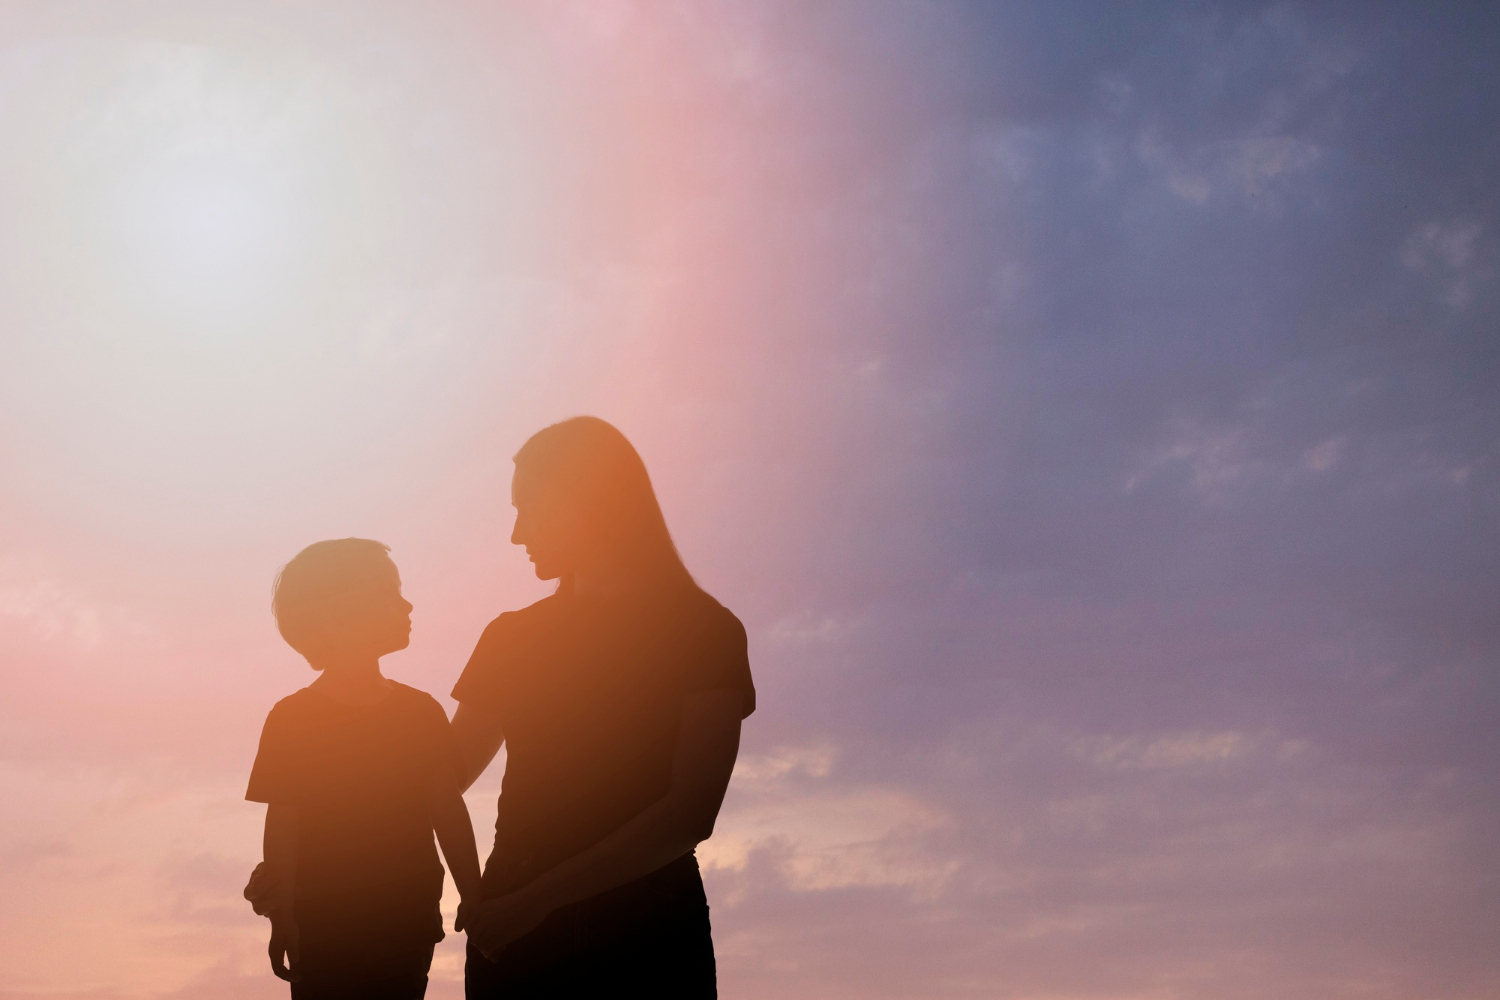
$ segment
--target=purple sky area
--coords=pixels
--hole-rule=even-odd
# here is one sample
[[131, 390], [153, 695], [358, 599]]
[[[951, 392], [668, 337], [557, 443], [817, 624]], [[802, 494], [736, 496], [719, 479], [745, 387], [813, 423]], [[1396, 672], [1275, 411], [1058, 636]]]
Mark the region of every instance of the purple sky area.
[[865, 244], [862, 269], [804, 289], [824, 349], [878, 352], [879, 391], [849, 402], [836, 427], [817, 427], [831, 489], [813, 517], [785, 510], [791, 544], [766, 558], [797, 569], [744, 604], [770, 619], [801, 608], [828, 630], [777, 651], [797, 668], [768, 678], [757, 734], [837, 733], [840, 777], [914, 789], [954, 817], [922, 843], [958, 867], [929, 900], [889, 887], [793, 898], [755, 882], [754, 918], [781, 929], [770, 940], [855, 996], [1488, 997], [1500, 995], [1500, 900], [1496, 877], [1500, 606], [1495, 178], [1500, 177], [1500, 18], [1482, 5], [1192, 5], [974, 5], [834, 7], [778, 42], [817, 67], [796, 96], [842, 179], [819, 229]]

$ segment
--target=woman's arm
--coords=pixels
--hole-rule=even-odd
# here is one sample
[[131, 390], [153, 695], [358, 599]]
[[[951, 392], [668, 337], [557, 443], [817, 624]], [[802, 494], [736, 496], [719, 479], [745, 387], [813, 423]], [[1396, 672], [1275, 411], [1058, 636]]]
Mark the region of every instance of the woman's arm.
[[742, 699], [740, 692], [723, 690], [690, 695], [684, 700], [682, 719], [674, 754], [671, 788], [661, 799], [595, 845], [550, 870], [517, 892], [483, 903], [470, 934], [481, 951], [490, 956], [535, 927], [553, 910], [640, 878], [682, 856], [711, 835], [732, 772], [739, 745]]
[[493, 760], [505, 740], [499, 716], [460, 702], [451, 721], [451, 729], [458, 749], [460, 768], [458, 779], [460, 792], [467, 791]]
[[272, 897], [267, 911], [273, 926], [268, 950], [274, 974], [279, 978], [291, 982], [298, 981], [299, 951], [299, 935], [292, 908], [297, 866], [297, 844], [299, 817], [297, 805], [287, 802], [273, 802], [268, 804], [263, 837], [263, 855], [270, 879]]

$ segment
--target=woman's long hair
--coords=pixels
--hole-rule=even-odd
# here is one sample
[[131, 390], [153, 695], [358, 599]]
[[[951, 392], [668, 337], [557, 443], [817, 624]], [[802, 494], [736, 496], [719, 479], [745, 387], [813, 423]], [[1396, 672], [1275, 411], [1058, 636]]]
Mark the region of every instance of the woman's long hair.
[[[579, 416], [548, 426], [530, 437], [513, 458], [518, 470], [524, 467], [547, 492], [572, 493], [618, 555], [633, 565], [650, 584], [669, 589], [699, 590], [682, 561], [669, 532], [645, 466], [636, 450], [618, 429], [598, 417]], [[561, 579], [558, 592], [570, 591], [574, 582], [569, 574]]]

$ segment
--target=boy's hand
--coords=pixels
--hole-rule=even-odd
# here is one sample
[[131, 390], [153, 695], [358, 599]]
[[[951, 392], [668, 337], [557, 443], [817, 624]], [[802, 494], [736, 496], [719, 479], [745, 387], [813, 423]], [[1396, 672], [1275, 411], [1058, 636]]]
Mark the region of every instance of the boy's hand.
[[256, 865], [243, 892], [244, 898], [251, 903], [254, 913], [263, 916], [270, 916], [278, 903], [279, 887], [268, 865], [263, 861]]
[[288, 982], [296, 982], [300, 980], [299, 930], [295, 921], [287, 917], [272, 917], [272, 930], [268, 950], [273, 972], [278, 978]]
[[457, 910], [454, 926], [455, 933], [465, 931], [471, 924], [475, 915], [479, 901], [461, 900]]

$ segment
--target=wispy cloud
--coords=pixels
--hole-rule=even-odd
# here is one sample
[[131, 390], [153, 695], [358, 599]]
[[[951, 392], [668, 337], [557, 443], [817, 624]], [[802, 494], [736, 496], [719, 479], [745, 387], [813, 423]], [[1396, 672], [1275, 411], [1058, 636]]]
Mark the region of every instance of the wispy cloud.
[[0, 561], [0, 616], [27, 628], [43, 640], [62, 642], [83, 650], [93, 650], [117, 636], [140, 636], [149, 632], [151, 627], [127, 606], [99, 601], [83, 590], [58, 581], [14, 557], [2, 557]]

